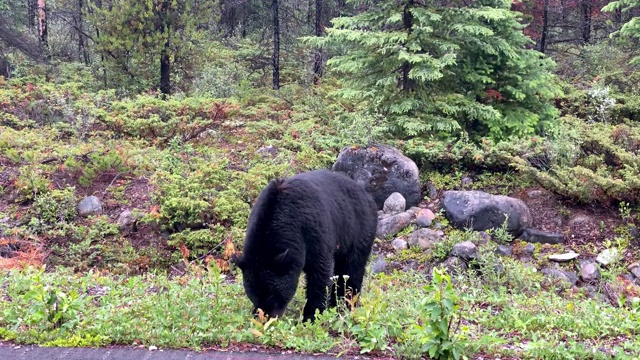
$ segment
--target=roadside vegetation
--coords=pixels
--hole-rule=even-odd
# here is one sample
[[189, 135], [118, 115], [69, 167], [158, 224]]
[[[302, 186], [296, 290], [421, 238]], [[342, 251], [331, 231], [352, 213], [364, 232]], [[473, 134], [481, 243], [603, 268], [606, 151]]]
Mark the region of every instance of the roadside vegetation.
[[[244, 33], [230, 21], [232, 4], [222, 1], [211, 7], [190, 1], [154, 9], [122, 0], [120, 7], [72, 9], [85, 28], [71, 28], [62, 11], [52, 13], [48, 43], [25, 24], [6, 30], [3, 20], [28, 23], [22, 5], [0, 0], [0, 97], [0, 341], [48, 346], [129, 345], [164, 348], [285, 349], [299, 352], [403, 358], [622, 359], [640, 357], [640, 282], [627, 267], [640, 259], [638, 206], [640, 202], [640, 75], [633, 60], [637, 55], [637, 1], [610, 2], [605, 9], [622, 14], [611, 27], [612, 37], [582, 42], [547, 42], [547, 53], [540, 53], [540, 34], [532, 30], [540, 14], [534, 9], [523, 9], [529, 26], [507, 1], [483, 1], [457, 8], [404, 1], [404, 13], [391, 1], [322, 3], [321, 32], [310, 26], [315, 7], [296, 7], [297, 2], [275, 1], [287, 14], [308, 15], [308, 24], [300, 27], [283, 15], [281, 64], [272, 69], [272, 44], [260, 32], [266, 23], [247, 19], [272, 19], [274, 7], [253, 4], [251, 12], [232, 15], [246, 20]], [[496, 228], [464, 272], [442, 271], [440, 265], [457, 242], [480, 242], [479, 233], [451, 228], [440, 211], [434, 220], [445, 234], [444, 240], [428, 252], [412, 248], [391, 252], [388, 240], [376, 239], [375, 251], [386, 253], [387, 270], [368, 274], [359, 307], [327, 310], [312, 324], [298, 321], [304, 304], [303, 283], [283, 319], [252, 318], [239, 271], [227, 261], [241, 249], [250, 208], [269, 179], [331, 166], [342, 147], [389, 143], [417, 162], [423, 182], [424, 204], [436, 204], [443, 190], [474, 189], [523, 198], [532, 190], [546, 194], [529, 202], [542, 227], [564, 233], [564, 245], [537, 245], [525, 257], [525, 243]], [[536, 270], [549, 264], [548, 254], [573, 250], [591, 257], [605, 249], [617, 249], [617, 261], [600, 269], [601, 279], [594, 288], [569, 286]], [[76, 31], [83, 47], [66, 46], [63, 29]], [[77, 205], [93, 195], [101, 209], [84, 213]], [[512, 245], [513, 256], [497, 256], [497, 245]], [[169, 46], [160, 28], [176, 31]], [[170, 58], [170, 75], [155, 72]], [[128, 31], [117, 32], [133, 18], [140, 22]], [[50, 8], [60, 10], [77, 5], [60, 1]], [[588, 217], [585, 222], [566, 225], [579, 215]], [[576, 263], [559, 264], [562, 270], [575, 270]], [[164, 17], [165, 10], [182, 16]], [[157, 20], [174, 22], [164, 27]]]

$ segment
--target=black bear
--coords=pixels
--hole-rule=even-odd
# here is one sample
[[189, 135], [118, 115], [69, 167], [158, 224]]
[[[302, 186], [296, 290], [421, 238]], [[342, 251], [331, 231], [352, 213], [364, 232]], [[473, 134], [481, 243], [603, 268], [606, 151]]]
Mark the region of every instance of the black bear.
[[347, 176], [326, 170], [315, 170], [287, 178], [272, 180], [260, 194], [250, 214], [243, 252], [241, 256], [234, 258], [234, 263], [242, 270], [245, 292], [255, 307], [254, 312], [259, 308], [271, 317], [281, 316], [295, 293], [301, 272], [305, 272], [307, 281], [306, 294], [307, 300], [303, 313], [303, 320], [314, 320], [315, 310], [323, 311], [327, 305], [327, 289], [330, 295], [328, 306], [336, 306], [337, 298], [345, 295], [345, 281], [341, 278], [331, 280], [333, 276], [347, 275], [346, 287], [356, 294], [361, 290], [365, 269], [375, 237], [377, 222], [377, 207], [375, 202], [362, 186]]

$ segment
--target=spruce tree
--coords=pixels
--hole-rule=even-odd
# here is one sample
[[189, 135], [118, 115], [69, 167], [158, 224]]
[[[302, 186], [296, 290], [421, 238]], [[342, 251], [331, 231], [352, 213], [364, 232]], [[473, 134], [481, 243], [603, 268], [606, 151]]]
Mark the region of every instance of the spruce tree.
[[[620, 30], [612, 35], [621, 35], [622, 37], [630, 40], [636, 44], [635, 49], [637, 49], [637, 44], [640, 39], [640, 16], [633, 16], [628, 22], [624, 24]], [[619, 10], [623, 13], [630, 12], [640, 8], [640, 0], [617, 0], [619, 1], [614, 1], [606, 5], [602, 10], [606, 12], [611, 12]], [[632, 60], [632, 64], [636, 65], [640, 64], [640, 56], [635, 56]], [[635, 50], [635, 54], [639, 53]]]
[[425, 136], [450, 136], [466, 131], [476, 138], [487, 136], [498, 138], [531, 134], [557, 115], [549, 100], [558, 93], [552, 72], [554, 62], [538, 52], [528, 48], [533, 42], [523, 34], [520, 14], [510, 10], [510, 0], [478, 0], [468, 5], [461, 1], [444, 2], [429, 0], [350, 0], [365, 11], [353, 16], [335, 18], [325, 37], [306, 39], [316, 46], [331, 46], [341, 54], [328, 60], [328, 67], [340, 77], [342, 87], [338, 92], [339, 96], [356, 101], [366, 101], [371, 109], [386, 116], [394, 135], [406, 137]]

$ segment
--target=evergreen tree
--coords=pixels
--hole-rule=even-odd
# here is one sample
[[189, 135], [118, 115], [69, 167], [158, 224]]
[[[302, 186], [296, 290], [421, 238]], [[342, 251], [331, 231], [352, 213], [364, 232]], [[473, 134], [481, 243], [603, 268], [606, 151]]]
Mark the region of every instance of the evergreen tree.
[[92, 3], [86, 16], [88, 20], [98, 31], [99, 36], [94, 39], [98, 51], [104, 55], [104, 66], [114, 74], [126, 75], [122, 77], [115, 77], [114, 82], [125, 84], [126, 88], [136, 88], [141, 89], [158, 87], [165, 95], [170, 92], [172, 85], [170, 81], [171, 73], [181, 78], [185, 76], [197, 50], [195, 40], [199, 36], [198, 25], [206, 22], [212, 15], [212, 10], [216, 5], [214, 1], [180, 0], [146, 0], [142, 1], [112, 0]]
[[[637, 43], [640, 38], [640, 16], [634, 16], [626, 23], [622, 27], [618, 33], [625, 38], [635, 42], [636, 44], [635, 49], [637, 49]], [[607, 12], [611, 12], [619, 10], [624, 13], [630, 12], [640, 8], [640, 0], [618, 0], [610, 3], [601, 10]], [[636, 65], [640, 63], [640, 56], [636, 56], [631, 62]]]
[[490, 135], [495, 138], [530, 134], [556, 116], [556, 111], [548, 102], [557, 92], [552, 71], [554, 63], [535, 50], [526, 49], [533, 42], [521, 32], [523, 27], [519, 22], [519, 14], [510, 10], [510, 0], [478, 0], [467, 6], [463, 1], [446, 3], [430, 0], [350, 0], [366, 10], [354, 16], [335, 18], [325, 37], [306, 39], [316, 46], [331, 46], [342, 54], [327, 61], [330, 68], [341, 77], [342, 88], [337, 93], [347, 99], [368, 102], [373, 109], [387, 116], [392, 131], [399, 136], [446, 136], [466, 131], [477, 137]]

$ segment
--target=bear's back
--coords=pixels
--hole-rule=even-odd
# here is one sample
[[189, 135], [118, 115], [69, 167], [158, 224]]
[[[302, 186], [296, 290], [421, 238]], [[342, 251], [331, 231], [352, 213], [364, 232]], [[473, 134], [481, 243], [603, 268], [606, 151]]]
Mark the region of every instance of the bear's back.
[[309, 255], [328, 252], [330, 247], [342, 253], [351, 251], [355, 240], [374, 234], [377, 223], [377, 207], [372, 197], [365, 191], [364, 187], [345, 175], [325, 170], [314, 170], [283, 179], [273, 181], [263, 190], [255, 204], [250, 217], [245, 248], [249, 253], [262, 254], [266, 253], [277, 254], [287, 250]]

